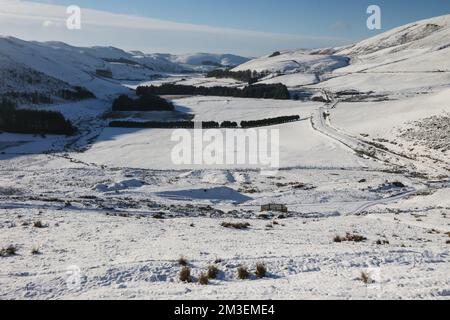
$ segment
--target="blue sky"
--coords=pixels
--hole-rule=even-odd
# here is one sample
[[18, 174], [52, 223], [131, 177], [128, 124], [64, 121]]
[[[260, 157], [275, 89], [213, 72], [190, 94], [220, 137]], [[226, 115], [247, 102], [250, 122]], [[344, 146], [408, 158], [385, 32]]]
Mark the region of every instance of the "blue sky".
[[[155, 50], [168, 52], [209, 51], [214, 52], [221, 50], [250, 55], [264, 54], [268, 51], [302, 47], [333, 46], [353, 42], [376, 35], [380, 31], [371, 31], [366, 28], [367, 15], [366, 10], [369, 5], [374, 4], [381, 6], [383, 31], [417, 20], [450, 13], [450, 1], [444, 0], [389, 0], [375, 0], [371, 1], [359, 0], [338, 1], [334, 0], [229, 0], [225, 1], [209, 0], [104, 0], [100, 1], [84, 0], [35, 0], [34, 2], [56, 5], [66, 5], [76, 4], [81, 7], [122, 14], [135, 15], [181, 23], [259, 32], [273, 34], [257, 43], [254, 39], [247, 42], [239, 34], [234, 45], [231, 36], [224, 39], [227, 45], [219, 48], [216, 39], [205, 36], [203, 40], [200, 33], [192, 33], [190, 44], [188, 41], [190, 36], [186, 32], [180, 39], [181, 43], [177, 44], [175, 32], [167, 32], [166, 38], [176, 40], [171, 44], [153, 33], [154, 45], [149, 44], [145, 46], [141, 43], [136, 43], [135, 48], [145, 50]], [[122, 46], [130, 50], [134, 44], [128, 39]], [[81, 36], [66, 35], [75, 42], [80, 42]], [[292, 36], [282, 40], [275, 34], [283, 34]], [[85, 39], [93, 37], [85, 33]], [[49, 37], [52, 30], [46, 30]], [[241, 48], [246, 42], [247, 48]]]

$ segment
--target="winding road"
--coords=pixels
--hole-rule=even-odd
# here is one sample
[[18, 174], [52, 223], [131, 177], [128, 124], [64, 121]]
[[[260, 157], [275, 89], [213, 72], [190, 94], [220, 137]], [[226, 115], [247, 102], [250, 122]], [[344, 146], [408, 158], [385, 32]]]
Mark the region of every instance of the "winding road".
[[[328, 105], [323, 106], [317, 109], [311, 116], [311, 123], [314, 130], [340, 143], [365, 158], [383, 162], [396, 168], [401, 168], [407, 172], [413, 172], [417, 168], [413, 160], [399, 154], [392, 152], [387, 149], [376, 146], [351, 135], [343, 132], [335, 128], [331, 125], [329, 111], [338, 105], [339, 101], [334, 101]], [[347, 214], [357, 214], [363, 212], [369, 208], [381, 204], [386, 204], [395, 202], [404, 198], [412, 196], [417, 193], [446, 188], [450, 188], [450, 181], [443, 181], [436, 183], [426, 183], [422, 180], [417, 182], [423, 186], [419, 188], [412, 188], [390, 197], [366, 202], [353, 211]]]

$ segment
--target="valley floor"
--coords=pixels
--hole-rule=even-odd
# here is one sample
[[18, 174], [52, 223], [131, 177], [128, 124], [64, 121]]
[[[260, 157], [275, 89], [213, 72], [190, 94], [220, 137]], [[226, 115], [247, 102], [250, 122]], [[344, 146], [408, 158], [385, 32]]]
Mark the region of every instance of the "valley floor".
[[[445, 133], [431, 135], [421, 123], [439, 123], [449, 110], [444, 104], [449, 91], [443, 91], [426, 97], [406, 97], [394, 101], [323, 104], [312, 102], [200, 97], [185, 97], [174, 100], [180, 111], [195, 115], [197, 120], [224, 120], [257, 119], [263, 116], [301, 115], [303, 121], [271, 127], [280, 131], [280, 169], [275, 176], [264, 176], [255, 166], [175, 166], [169, 156], [173, 147], [168, 130], [106, 129], [100, 111], [107, 109], [104, 101], [97, 109], [90, 100], [86, 105], [92, 113], [85, 118], [70, 111], [69, 115], [81, 128], [81, 135], [70, 138], [0, 134], [0, 251], [0, 299], [359, 299], [447, 299], [450, 295], [450, 242], [449, 151], [437, 149], [447, 144]], [[177, 261], [182, 256], [187, 259], [195, 283], [184, 283], [179, 280], [180, 267]], [[222, 272], [206, 286], [199, 285], [196, 280], [211, 265], [216, 265]], [[289, 213], [261, 212], [261, 205], [269, 203], [286, 204]], [[257, 280], [254, 273], [257, 262], [266, 264], [268, 276]], [[236, 273], [239, 266], [246, 266], [252, 274], [248, 280], [239, 280]], [[248, 229], [232, 229], [223, 227], [223, 223], [249, 223]], [[380, 121], [380, 110], [388, 110], [392, 116], [386, 121]], [[413, 141], [414, 134], [422, 136], [423, 141]], [[428, 106], [425, 113], [421, 107], [426, 102]], [[436, 149], [426, 148], [431, 143]]]
[[[0, 73], [3, 81], [0, 92], [19, 91], [48, 94], [78, 84], [95, 93], [97, 99], [30, 107], [60, 112], [80, 130], [72, 137], [0, 133], [0, 299], [442, 299], [450, 299], [450, 44], [450, 15], [408, 24], [353, 45], [330, 49], [285, 51], [245, 62], [232, 71], [252, 70], [265, 75], [259, 82], [269, 84], [286, 84], [293, 100], [243, 99], [226, 97], [164, 96], [175, 103], [175, 112], [111, 112], [112, 100], [124, 93], [132, 95], [137, 86], [168, 83], [201, 86], [243, 87], [248, 84], [232, 79], [206, 78], [203, 74], [170, 73], [184, 70], [194, 58], [244, 61], [244, 57], [212, 55], [176, 56], [128, 53], [115, 48], [78, 48], [60, 43], [40, 43], [0, 37]], [[267, 119], [282, 116], [299, 116], [301, 120], [257, 129], [279, 133], [279, 163], [273, 175], [265, 175], [270, 168], [248, 163], [233, 165], [177, 165], [172, 153], [176, 144], [172, 130], [108, 128], [109, 120], [146, 121], [188, 120], [217, 122]], [[206, 285], [199, 285], [198, 277], [212, 265], [221, 271]], [[180, 281], [181, 264], [184, 260], [191, 271], [192, 283]], [[262, 205], [285, 204], [287, 212], [261, 212]], [[257, 263], [265, 264], [268, 273], [260, 280], [254, 275]], [[250, 278], [241, 281], [238, 276], [239, 267], [249, 268]], [[197, 65], [187, 70], [203, 71], [213, 66]], [[235, 147], [225, 151], [236, 154], [243, 148]], [[108, 63], [105, 54], [120, 57]], [[231, 129], [219, 129], [217, 133], [225, 135]]]
[[[247, 299], [418, 299], [438, 298], [449, 299], [448, 267], [450, 262], [445, 235], [439, 231], [430, 232], [432, 225], [443, 231], [449, 229], [436, 222], [442, 219], [442, 210], [429, 210], [422, 226], [411, 214], [378, 213], [365, 216], [347, 216], [315, 219], [295, 218], [276, 220], [279, 224], [274, 225], [269, 221], [249, 219], [249, 230], [228, 230], [219, 225], [228, 219], [215, 218], [185, 218], [161, 220], [150, 217], [122, 217], [83, 211], [46, 210], [42, 213], [34, 209], [19, 210], [2, 211], [2, 222], [4, 228], [0, 239], [20, 243], [18, 256], [3, 258], [0, 279], [2, 299]], [[194, 278], [214, 263], [221, 271], [217, 280], [212, 280], [208, 286], [181, 283], [178, 279], [179, 267], [177, 260], [182, 254], [187, 258]], [[237, 280], [237, 269], [241, 264], [254, 271], [257, 262], [265, 263], [268, 271], [267, 279]], [[334, 243], [333, 237], [347, 232], [356, 232], [369, 238], [364, 243]], [[24, 226], [24, 222], [32, 223], [38, 219], [50, 224], [44, 229], [35, 229], [32, 225]], [[360, 278], [364, 271], [374, 282], [366, 285]], [[32, 247], [40, 244], [41, 255], [31, 255]], [[376, 245], [379, 239], [388, 239], [390, 244]]]

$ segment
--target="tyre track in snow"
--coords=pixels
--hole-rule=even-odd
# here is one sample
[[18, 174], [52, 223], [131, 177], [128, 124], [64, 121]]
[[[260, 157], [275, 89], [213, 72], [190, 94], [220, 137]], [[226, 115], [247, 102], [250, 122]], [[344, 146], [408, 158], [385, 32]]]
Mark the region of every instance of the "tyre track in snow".
[[[412, 160], [406, 157], [378, 147], [348, 134], [342, 132], [331, 126], [328, 111], [334, 108], [338, 105], [339, 101], [334, 101], [330, 106], [318, 108], [312, 115], [310, 119], [311, 119], [312, 128], [316, 131], [342, 144], [357, 154], [361, 154], [365, 158], [383, 162], [388, 165], [408, 171], [413, 171], [416, 167]], [[368, 201], [360, 206], [355, 210], [346, 214], [351, 215], [361, 213], [371, 207], [381, 204], [389, 204], [421, 192], [428, 191], [431, 189], [440, 189], [438, 188], [433, 188], [429, 185], [423, 185], [423, 188], [412, 188], [409, 190], [390, 197], [376, 200]], [[392, 157], [394, 157], [396, 163], [392, 163]], [[418, 181], [419, 183], [423, 183], [423, 181]], [[403, 161], [403, 163], [398, 162]]]

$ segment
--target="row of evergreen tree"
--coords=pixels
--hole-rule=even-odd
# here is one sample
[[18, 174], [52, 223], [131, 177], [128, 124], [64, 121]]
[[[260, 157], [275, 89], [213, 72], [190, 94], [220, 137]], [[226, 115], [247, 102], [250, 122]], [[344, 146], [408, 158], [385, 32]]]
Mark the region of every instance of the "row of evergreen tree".
[[247, 70], [243, 71], [235, 71], [220, 69], [219, 69], [208, 72], [206, 76], [208, 77], [217, 78], [229, 78], [237, 80], [242, 82], [246, 82], [250, 84], [254, 84], [255, 83], [264, 76], [263, 74], [259, 73], [256, 71]]
[[22, 101], [37, 105], [42, 104], [51, 104], [54, 102], [51, 96], [50, 95], [37, 92], [24, 92], [10, 91], [5, 93], [4, 92], [3, 96], [14, 101]]
[[[17, 101], [27, 102], [28, 103], [37, 105], [42, 104], [53, 104], [54, 102], [52, 95], [38, 92], [27, 92], [11, 91], [6, 92], [2, 95], [10, 100]], [[82, 87], [75, 87], [73, 90], [69, 89], [63, 89], [58, 91], [53, 94], [53, 96], [63, 98], [61, 99], [72, 101], [78, 101], [88, 99], [93, 99], [96, 97], [93, 93]]]
[[[183, 121], [161, 122], [154, 121], [146, 122], [122, 121], [112, 121], [109, 125], [110, 127], [129, 128], [141, 128], [164, 129], [176, 129], [180, 128], [185, 129], [195, 129], [196, 121]], [[300, 120], [300, 116], [296, 115], [297, 116], [285, 116], [253, 121], [242, 121], [240, 127], [245, 129], [259, 127], [268, 126], [292, 122]], [[213, 121], [206, 121], [201, 123], [203, 129], [233, 128], [239, 128], [237, 122], [225, 121], [221, 123]]]
[[134, 99], [131, 98], [127, 95], [122, 95], [117, 98], [113, 103], [112, 108], [113, 111], [175, 111], [174, 105], [170, 102], [158, 96], [151, 94], [146, 94]]
[[62, 114], [58, 112], [38, 110], [18, 109], [14, 103], [3, 98], [0, 102], [0, 131], [15, 133], [30, 134], [47, 134], [70, 135], [76, 133], [76, 129], [69, 120], [66, 120]]
[[96, 97], [93, 93], [88, 90], [87, 89], [80, 86], [76, 86], [75, 88], [74, 86], [74, 90], [70, 90], [66, 89], [62, 90], [57, 93], [58, 96], [66, 100], [77, 101], [89, 99], [95, 99]]
[[282, 116], [273, 118], [269, 118], [260, 120], [250, 121], [242, 121], [241, 123], [241, 127], [244, 128], [251, 128], [267, 126], [271, 126], [281, 124], [298, 121], [300, 120], [300, 116], [296, 115], [294, 116]]
[[153, 95], [190, 95], [213, 96], [235, 97], [244, 98], [251, 98], [274, 99], [286, 100], [290, 99], [290, 94], [286, 86], [282, 84], [257, 84], [244, 87], [243, 89], [231, 87], [223, 87], [219, 86], [211, 87], [198, 87], [185, 85], [169, 84], [164, 84], [160, 86], [139, 86], [136, 90], [136, 94], [140, 96]]

